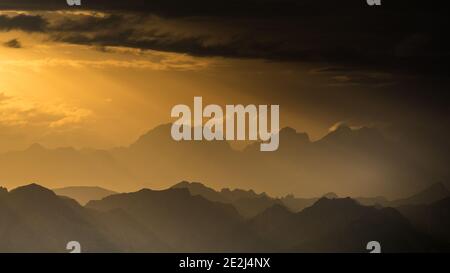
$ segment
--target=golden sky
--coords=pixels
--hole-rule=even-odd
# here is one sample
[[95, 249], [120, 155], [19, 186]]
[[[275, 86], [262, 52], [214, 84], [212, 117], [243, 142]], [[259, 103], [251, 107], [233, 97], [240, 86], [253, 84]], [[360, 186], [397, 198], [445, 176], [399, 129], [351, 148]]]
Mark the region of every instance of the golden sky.
[[[130, 1], [139, 6], [129, 6], [122, 1], [91, 1], [81, 10], [68, 9], [63, 2], [47, 1], [41, 6], [30, 0], [0, 0], [0, 154], [8, 151], [25, 149], [36, 142], [48, 148], [65, 147], [105, 149], [132, 144], [141, 136], [156, 126], [174, 121], [170, 117], [172, 106], [179, 104], [192, 105], [194, 96], [203, 96], [203, 104], [257, 104], [280, 105], [280, 125], [293, 127], [299, 132], [307, 132], [312, 140], [320, 139], [339, 124], [374, 127], [399, 139], [414, 149], [432, 149], [425, 161], [434, 156], [434, 151], [445, 151], [448, 132], [448, 76], [445, 70], [448, 57], [446, 45], [434, 25], [449, 18], [445, 12], [432, 17], [442, 21], [416, 20], [416, 13], [398, 15], [387, 9], [374, 14], [364, 7], [353, 7], [351, 3], [333, 3], [333, 8], [324, 9], [320, 6], [287, 5], [274, 10], [275, 1], [252, 1], [237, 8], [228, 1], [220, 2], [224, 9], [197, 0], [195, 8], [185, 1]], [[42, 168], [33, 162], [29, 167], [38, 169], [24, 173], [22, 163], [14, 165], [20, 177], [2, 177], [8, 183], [25, 183], [33, 179], [48, 183], [98, 183], [88, 170], [89, 177], [83, 177], [81, 171], [68, 175], [34, 177]], [[268, 188], [282, 192], [304, 189], [289, 181], [323, 181], [321, 175], [330, 175], [330, 184], [335, 182], [335, 173], [314, 171], [314, 177], [296, 177], [300, 172], [296, 164], [291, 177], [285, 181], [287, 187]], [[374, 181], [381, 181], [378, 176], [390, 173], [359, 161], [358, 178], [353, 171], [342, 180], [353, 190], [356, 186], [347, 181], [370, 178], [367, 170], [372, 170]], [[167, 184], [186, 178], [183, 173], [162, 172], [160, 177], [149, 177], [146, 159], [142, 166], [143, 180], [159, 184], [164, 178]], [[314, 188], [314, 196], [328, 190], [328, 184], [323, 183]], [[109, 169], [101, 180], [108, 184], [116, 174]], [[255, 184], [247, 187], [265, 187], [258, 177], [253, 177]], [[404, 181], [415, 175], [407, 169]], [[370, 189], [364, 184], [357, 184], [362, 192]], [[382, 168], [392, 166], [382, 158]], [[227, 172], [221, 179], [237, 182], [229, 177]], [[209, 182], [225, 183], [212, 176]], [[353, 169], [355, 162], [351, 161], [348, 169]], [[284, 167], [291, 161], [287, 160], [280, 165]], [[425, 153], [418, 151], [418, 159]], [[6, 153], [5, 162], [11, 161]], [[267, 181], [275, 179], [265, 176]]]
[[[280, 103], [276, 92], [284, 92], [283, 88], [302, 88], [301, 79], [314, 74], [309, 69], [287, 64], [269, 63], [259, 60], [244, 60], [202, 57], [193, 57], [183, 54], [124, 48], [118, 47], [99, 48], [46, 41], [45, 36], [14, 31], [0, 33], [0, 42], [5, 43], [14, 39], [20, 42], [21, 48], [0, 47], [0, 125], [2, 129], [0, 147], [1, 151], [25, 148], [33, 143], [38, 142], [48, 147], [67, 146], [105, 148], [130, 144], [142, 134], [159, 124], [170, 122], [170, 110], [173, 105], [182, 103], [191, 105], [194, 95], [203, 96], [205, 103], [232, 104], [275, 104]], [[294, 126], [307, 130], [315, 136], [326, 133], [327, 129], [331, 124], [316, 125], [309, 117], [295, 116], [293, 111], [282, 106], [282, 124]]]
[[[436, 120], [436, 107], [441, 108], [441, 99], [427, 97], [421, 82], [426, 86], [428, 79], [397, 72], [389, 66], [385, 69], [359, 65], [367, 56], [347, 56], [347, 50], [339, 51], [342, 45], [352, 47], [356, 42], [369, 43], [357, 27], [348, 35], [335, 36], [333, 29], [323, 28], [294, 28], [293, 23], [303, 26], [302, 20], [317, 20], [306, 15], [298, 22], [289, 17], [285, 19], [267, 18], [272, 25], [260, 18], [234, 18], [228, 21], [220, 17], [166, 17], [150, 14], [117, 13], [109, 14], [102, 11], [66, 11], [59, 10], [37, 11], [0, 11], [0, 151], [23, 149], [36, 142], [48, 147], [64, 146], [106, 148], [131, 144], [141, 135], [159, 124], [171, 122], [170, 111], [175, 104], [192, 104], [193, 96], [202, 96], [205, 104], [280, 104], [281, 126], [290, 126], [307, 133], [314, 139], [322, 138], [335, 123], [346, 123], [353, 126], [383, 126], [387, 123], [415, 123], [422, 118], [425, 125]], [[417, 45], [416, 36], [405, 38], [401, 45], [412, 57]], [[438, 82], [433, 85], [436, 90], [442, 89]], [[373, 35], [374, 39], [386, 39], [382, 36]], [[319, 38], [315, 33], [324, 33]]]

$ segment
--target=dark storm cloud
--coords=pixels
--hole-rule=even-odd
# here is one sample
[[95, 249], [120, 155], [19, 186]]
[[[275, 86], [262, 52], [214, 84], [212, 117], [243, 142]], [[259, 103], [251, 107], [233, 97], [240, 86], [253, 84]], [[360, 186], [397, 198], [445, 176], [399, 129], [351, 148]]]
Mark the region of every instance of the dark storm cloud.
[[[415, 0], [384, 1], [382, 7], [369, 7], [364, 0], [335, 1], [331, 0], [219, 0], [215, 1], [197, 0], [186, 1], [176, 0], [133, 0], [123, 1], [83, 0], [81, 9], [102, 11], [112, 15], [105, 17], [86, 17], [69, 18], [47, 29], [59, 41], [91, 45], [112, 46], [122, 46], [185, 53], [197, 56], [217, 56], [241, 58], [257, 58], [280, 61], [309, 62], [326, 62], [343, 66], [371, 67], [377, 69], [399, 69], [413, 72], [430, 73], [446, 73], [446, 66], [450, 59], [449, 44], [441, 30], [449, 27], [449, 20], [446, 11], [440, 8], [440, 1], [430, 4]], [[22, 0], [6, 0], [0, 2], [0, 9], [54, 10], [59, 9], [72, 10], [64, 0], [46, 0], [42, 1]], [[152, 22], [144, 19], [152, 14], [173, 21], [188, 22], [193, 30], [185, 29], [185, 33], [171, 30], [162, 31], [152, 26]], [[4, 23], [0, 22], [0, 27], [6, 28]]]
[[[350, 14], [362, 8], [369, 8], [365, 0], [349, 0], [345, 1], [323, 0], [219, 0], [212, 1], [208, 0], [192, 0], [188, 1], [176, 0], [129, 0], [125, 1], [121, 0], [81, 0], [82, 4], [78, 9], [113, 11], [136, 11], [167, 16], [224, 16], [228, 17], [235, 16], [258, 16], [301, 15], [310, 14], [315, 12], [333, 14], [333, 13], [346, 11]], [[22, 10], [40, 10], [75, 9], [66, 5], [66, 0], [2, 0], [0, 3], [0, 9]], [[397, 11], [406, 11], [419, 8], [423, 10], [429, 9], [430, 5], [425, 5], [423, 1], [417, 0], [398, 0], [396, 1], [383, 1], [383, 9], [387, 9]], [[439, 0], [435, 0], [433, 6], [440, 9], [441, 4]]]
[[312, 72], [320, 79], [305, 92], [301, 85], [292, 87], [290, 81], [280, 81], [276, 89], [259, 90], [252, 95], [272, 98], [294, 110], [301, 101], [305, 102], [331, 123], [341, 120], [358, 120], [361, 124], [388, 123], [397, 126], [430, 128], [430, 139], [434, 139], [434, 131], [450, 137], [450, 117], [448, 104], [450, 47], [447, 31], [450, 26], [450, 21], [444, 1], [406, 0], [383, 0], [380, 7], [369, 7], [364, 0], [163, 0], [82, 0], [81, 10], [101, 12], [106, 15], [60, 13], [50, 15], [40, 11], [77, 10], [67, 6], [66, 0], [0, 0], [0, 10], [29, 10], [31, 14], [39, 15], [0, 16], [0, 30], [42, 31], [52, 39], [61, 42], [94, 46], [107, 51], [107, 46], [116, 46], [184, 53], [196, 56], [216, 56], [238, 58], [257, 58], [270, 61], [284, 61], [296, 63], [308, 63], [308, 67], [325, 67]]
[[24, 15], [10, 16], [0, 15], [0, 31], [20, 30], [28, 32], [40, 32], [44, 31], [47, 25], [47, 21], [40, 16], [28, 15]]
[[51, 30], [59, 32], [90, 32], [103, 31], [108, 30], [112, 32], [123, 25], [130, 24], [122, 16], [118, 15], [110, 15], [105, 17], [87, 16], [80, 16], [73, 18], [63, 18], [53, 27], [48, 30], [52, 31]]
[[[321, 81], [325, 87], [333, 91], [354, 88], [364, 89], [349, 95], [335, 97], [318, 92], [314, 101], [323, 104], [329, 101], [329, 107], [349, 111], [348, 116], [362, 116], [365, 112], [368, 120], [388, 120], [394, 116], [397, 106], [410, 110], [405, 120], [416, 110], [417, 116], [412, 122], [423, 118], [426, 113], [431, 115], [426, 121], [449, 120], [446, 96], [449, 84], [447, 67], [450, 60], [450, 46], [445, 31], [449, 26], [449, 16], [436, 0], [432, 4], [421, 1], [411, 0], [383, 1], [382, 7], [369, 7], [364, 0], [337, 1], [333, 0], [219, 0], [215, 1], [193, 0], [189, 1], [163, 0], [148, 1], [140, 0], [118, 1], [84, 0], [82, 8], [89, 11], [100, 11], [105, 14], [77, 14], [61, 13], [57, 15], [40, 14], [36, 10], [74, 9], [68, 7], [63, 0], [32, 1], [28, 0], [0, 1], [0, 9], [28, 9], [41, 16], [23, 15], [12, 17], [0, 16], [0, 30], [22, 29], [28, 31], [37, 30], [47, 33], [51, 39], [62, 42], [94, 46], [98, 48], [116, 46], [184, 53], [196, 56], [217, 56], [239, 58], [256, 58], [273, 61], [306, 62], [322, 68], [314, 72], [327, 79]], [[287, 95], [285, 91], [283, 95], [294, 102], [302, 97], [295, 92]], [[391, 114], [381, 117], [386, 105], [390, 105]], [[22, 23], [28, 21], [36, 20], [36, 24]]]

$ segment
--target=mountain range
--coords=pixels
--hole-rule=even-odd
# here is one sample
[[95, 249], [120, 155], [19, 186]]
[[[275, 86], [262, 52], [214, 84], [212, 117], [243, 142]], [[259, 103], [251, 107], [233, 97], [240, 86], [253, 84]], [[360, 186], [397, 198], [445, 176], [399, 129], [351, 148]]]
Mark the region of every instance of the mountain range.
[[[321, 197], [311, 198], [307, 198], [297, 197], [293, 195], [289, 195], [279, 198], [275, 198], [263, 193], [258, 194], [251, 190], [247, 191], [240, 189], [231, 190], [227, 188], [217, 191], [202, 184], [197, 182], [191, 182], [183, 181], [171, 187], [174, 188], [187, 188], [192, 195], [199, 195], [211, 201], [225, 203], [233, 205], [243, 217], [248, 218], [254, 217], [267, 209], [276, 205], [283, 206], [292, 212], [299, 212], [315, 203], [319, 200], [324, 197], [328, 199], [339, 199], [338, 195], [331, 192], [326, 194]], [[358, 197], [352, 198], [360, 204], [365, 206], [388, 207], [396, 207], [404, 205], [429, 204], [450, 197], [450, 191], [441, 183], [436, 183], [409, 197], [396, 200], [389, 200], [383, 196], [373, 197]]]
[[[261, 213], [265, 210], [276, 205], [281, 205], [293, 212], [301, 212], [304, 208], [309, 207], [323, 197], [330, 199], [337, 199], [339, 196], [331, 192], [320, 197], [310, 198], [297, 197], [291, 194], [283, 197], [272, 197], [266, 193], [257, 193], [252, 190], [234, 189], [224, 188], [219, 191], [198, 182], [193, 182], [183, 181], [172, 186], [171, 189], [187, 189], [192, 196], [201, 196], [210, 201], [233, 205], [242, 217], [247, 218], [251, 218]], [[409, 197], [395, 200], [389, 200], [383, 196], [373, 197], [353, 197], [358, 203], [365, 206], [388, 207], [396, 207], [427, 204], [430, 204], [441, 200], [450, 197], [450, 192], [443, 183], [436, 183]], [[90, 201], [99, 200], [111, 195], [118, 194], [116, 192], [98, 187], [86, 187], [78, 186], [76, 187], [69, 187], [52, 190], [58, 195], [69, 197], [84, 205]]]
[[[35, 144], [22, 151], [13, 151], [0, 155], [0, 182], [10, 188], [31, 182], [42, 183], [51, 188], [60, 188], [68, 185], [91, 186], [98, 186], [112, 189], [117, 192], [132, 191], [147, 187], [154, 188], [163, 188], [183, 180], [196, 181], [203, 181], [216, 188], [226, 185], [233, 188], [253, 189], [268, 192], [280, 196], [291, 194], [307, 197], [319, 196], [328, 190], [342, 196], [386, 196], [392, 199], [408, 196], [438, 181], [447, 181], [450, 176], [445, 172], [431, 169], [411, 154], [401, 143], [385, 136], [374, 128], [365, 128], [353, 129], [342, 125], [318, 141], [311, 141], [307, 134], [298, 132], [291, 128], [283, 128], [280, 132], [280, 149], [275, 152], [259, 152], [259, 143], [251, 144], [241, 151], [234, 150], [227, 142], [188, 141], [176, 142], [170, 136], [170, 123], [153, 128], [129, 146], [105, 150], [62, 148], [51, 149]], [[310, 205], [312, 201], [307, 201], [305, 205]]]
[[441, 251], [441, 245], [424, 234], [417, 232], [407, 219], [393, 208], [379, 208], [363, 206], [350, 198], [334, 199], [321, 198], [313, 205], [298, 213], [293, 213], [280, 206], [272, 207], [250, 221], [252, 227], [256, 234], [267, 239], [282, 251], [303, 252], [366, 252], [365, 245], [371, 241], [376, 241], [381, 244], [383, 252], [428, 252]]
[[[282, 200], [249, 191], [227, 189], [215, 191], [199, 183], [184, 182], [164, 190], [145, 189], [128, 193], [114, 193], [99, 200], [89, 201], [84, 207], [70, 197], [60, 196], [47, 188], [34, 184], [20, 187], [9, 191], [5, 188], [0, 189], [0, 252], [66, 252], [65, 246], [68, 241], [79, 241], [83, 252], [367, 252], [365, 245], [374, 240], [381, 243], [383, 252], [450, 252], [450, 221], [450, 196], [435, 200], [424, 198], [424, 203], [418, 204], [412, 197], [413, 202], [399, 207], [366, 206], [351, 198], [340, 198], [332, 194], [319, 198], [309, 206], [299, 211], [293, 211], [284, 204]], [[235, 206], [242, 199], [257, 200], [262, 197], [274, 201], [252, 212], [253, 216]], [[423, 196], [434, 191], [427, 189], [415, 196]], [[427, 196], [437, 198], [434, 193]], [[439, 185], [430, 188], [439, 189]]]
[[170, 248], [155, 237], [153, 233], [122, 211], [118, 210], [102, 213], [84, 208], [72, 199], [58, 196], [52, 191], [36, 184], [32, 184], [9, 191], [3, 190], [0, 195], [0, 252], [65, 252], [66, 244], [70, 241], [79, 241], [82, 245], [82, 250], [86, 252], [106, 252], [140, 251], [153, 252], [168, 251]]

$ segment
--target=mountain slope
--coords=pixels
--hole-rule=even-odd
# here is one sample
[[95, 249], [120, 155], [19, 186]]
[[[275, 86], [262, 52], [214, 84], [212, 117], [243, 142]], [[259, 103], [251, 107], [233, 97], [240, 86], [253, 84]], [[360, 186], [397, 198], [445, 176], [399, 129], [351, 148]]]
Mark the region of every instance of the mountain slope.
[[280, 148], [274, 152], [261, 152], [257, 149], [258, 143], [254, 143], [242, 151], [233, 150], [226, 141], [174, 141], [170, 135], [171, 124], [165, 124], [151, 130], [129, 146], [105, 151], [95, 150], [78, 150], [70, 148], [47, 149], [39, 145], [34, 145], [23, 151], [11, 152], [0, 155], [0, 180], [15, 185], [37, 181], [53, 188], [65, 185], [95, 185], [114, 188], [120, 191], [130, 191], [139, 188], [168, 186], [183, 180], [194, 181], [203, 181], [215, 188], [220, 188], [225, 184], [232, 188], [256, 189], [272, 193], [277, 196], [283, 196], [287, 193], [309, 197], [319, 196], [328, 191], [332, 191], [342, 196], [372, 196], [381, 195], [389, 197], [407, 195], [427, 186], [433, 173], [431, 169], [421, 166], [420, 162], [403, 150], [401, 145], [386, 138], [377, 130], [373, 128], [352, 129], [343, 125], [318, 141], [311, 141], [307, 134], [297, 132], [291, 128], [284, 128], [279, 132]]
[[[167, 246], [160, 241], [149, 231], [126, 220], [123, 213], [120, 217], [104, 213], [100, 213], [83, 208], [78, 203], [71, 199], [58, 197], [54, 192], [38, 185], [32, 184], [15, 189], [0, 196], [0, 246], [0, 252], [67, 252], [65, 248], [68, 241], [78, 241], [82, 246], [82, 252], [102, 252], [135, 251], [143, 250], [150, 251], [168, 251]], [[133, 245], [133, 237], [135, 242], [139, 242], [139, 246]]]
[[230, 201], [229, 199], [223, 196], [218, 192], [213, 189], [206, 186], [201, 183], [195, 182], [191, 182], [183, 181], [171, 187], [171, 188], [176, 189], [187, 189], [190, 193], [190, 194], [195, 196], [198, 195], [203, 197], [206, 199], [214, 202], [229, 203]]
[[239, 213], [239, 214], [245, 218], [250, 218], [255, 216], [276, 204], [282, 204], [281, 200], [269, 197], [266, 193], [257, 194], [252, 190], [247, 191], [239, 189], [231, 190], [227, 188], [223, 189], [219, 192], [200, 183], [196, 182], [189, 183], [185, 181], [175, 185], [171, 188], [181, 188], [186, 189], [193, 195], [198, 195], [203, 197], [208, 200], [215, 202], [219, 202], [233, 205]]
[[[149, 183], [153, 181], [159, 181], [168, 185], [172, 185], [177, 182], [185, 180], [194, 181], [210, 181], [212, 186], [218, 186], [230, 176], [229, 168], [233, 168], [240, 153], [233, 150], [227, 142], [223, 141], [176, 141], [171, 138], [171, 124], [165, 124], [156, 127], [140, 137], [128, 147], [110, 150], [110, 152], [118, 162], [124, 166], [141, 180]], [[140, 187], [152, 187], [155, 185], [147, 184]]]
[[65, 242], [76, 240], [83, 242], [83, 247], [88, 250], [94, 251], [102, 249], [114, 249], [114, 246], [88, 221], [88, 215], [83, 214], [83, 208], [78, 205], [74, 202], [69, 204], [70, 200], [61, 199], [51, 191], [35, 184], [27, 185], [13, 190], [6, 195], [2, 197], [2, 205], [3, 209], [1, 219], [4, 226], [1, 228], [2, 238], [8, 239], [8, 242], [0, 242], [2, 251], [14, 251], [64, 252], [65, 248]]
[[[137, 192], [110, 195], [101, 200], [90, 201], [84, 208], [72, 199], [58, 196], [52, 191], [35, 184], [31, 184], [9, 191], [0, 187], [0, 252], [66, 252], [65, 246], [68, 241], [77, 241], [81, 243], [83, 252], [285, 252], [368, 252], [365, 248], [366, 243], [374, 240], [381, 243], [383, 252], [425, 252], [448, 251], [450, 244], [449, 226], [450, 197], [429, 205], [400, 206], [401, 215], [395, 208], [379, 208], [363, 206], [351, 198], [340, 199], [328, 194], [331, 199], [324, 197], [300, 212], [294, 213], [282, 205], [276, 204], [249, 220], [244, 220], [232, 205], [210, 201], [200, 196], [192, 196], [187, 189], [171, 189], [160, 191], [144, 189]], [[246, 197], [249, 193], [244, 191], [235, 196]]]
[[397, 200], [390, 202], [390, 206], [397, 207], [397, 206], [412, 205], [426, 204], [430, 204], [435, 202], [446, 198], [450, 196], [450, 191], [446, 188], [444, 184], [440, 183], [435, 183], [422, 191], [410, 197], [402, 199]]
[[280, 207], [274, 207], [259, 215], [249, 222], [255, 232], [260, 236], [268, 239], [282, 251], [303, 252], [367, 252], [364, 245], [368, 242], [375, 240], [380, 242], [384, 252], [425, 251], [439, 251], [442, 246], [426, 236], [415, 231], [411, 224], [393, 208], [379, 209], [363, 206], [350, 198], [340, 199], [334, 199], [320, 198], [313, 206], [309, 207], [298, 213], [292, 213]]
[[116, 209], [121, 209], [140, 223], [152, 231], [160, 238], [169, 244], [172, 248], [182, 252], [214, 251], [258, 251], [262, 247], [259, 239], [254, 236], [246, 227], [238, 212], [231, 205], [210, 201], [200, 196], [192, 196], [187, 189], [173, 189], [158, 191], [144, 189], [137, 192], [113, 195], [98, 201], [92, 201], [87, 204], [88, 208], [106, 212]]
[[99, 187], [77, 186], [72, 187], [68, 187], [53, 189], [56, 194], [62, 196], [66, 196], [76, 200], [81, 204], [84, 205], [91, 200], [98, 200], [110, 195], [116, 194], [117, 192], [112, 191]]
[[413, 205], [407, 205], [398, 207], [398, 210], [406, 217], [420, 230], [430, 235], [439, 240], [442, 240], [450, 243], [450, 197], [429, 204]]

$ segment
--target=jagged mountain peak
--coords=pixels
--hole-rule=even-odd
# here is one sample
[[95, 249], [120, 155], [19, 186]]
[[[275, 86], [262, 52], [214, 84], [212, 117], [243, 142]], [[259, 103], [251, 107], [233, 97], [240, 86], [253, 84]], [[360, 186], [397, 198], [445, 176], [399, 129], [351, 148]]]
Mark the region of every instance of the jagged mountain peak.
[[206, 154], [210, 156], [212, 148], [217, 150], [215, 152], [219, 155], [226, 155], [233, 152], [233, 150], [228, 141], [174, 141], [171, 135], [171, 131], [172, 123], [168, 123], [157, 126], [146, 133], [142, 135], [133, 143], [129, 147], [132, 151], [140, 153], [146, 153], [150, 150], [153, 152], [158, 149], [161, 153], [171, 153], [176, 151], [180, 156], [184, 152], [191, 153], [194, 151]]
[[284, 127], [279, 131], [280, 139], [286, 141], [294, 141], [304, 143], [309, 143], [310, 141], [309, 135], [308, 134], [303, 132], [299, 132], [293, 128], [291, 127]]
[[171, 189], [187, 189], [190, 193], [190, 194], [194, 196], [198, 195], [203, 197], [211, 201], [226, 203], [229, 201], [219, 192], [199, 182], [193, 182], [183, 181], [171, 187]]
[[182, 181], [172, 186], [171, 188], [178, 188], [191, 187], [195, 187], [210, 188], [208, 187], [202, 183], [193, 181], [194, 182], [186, 181]]

